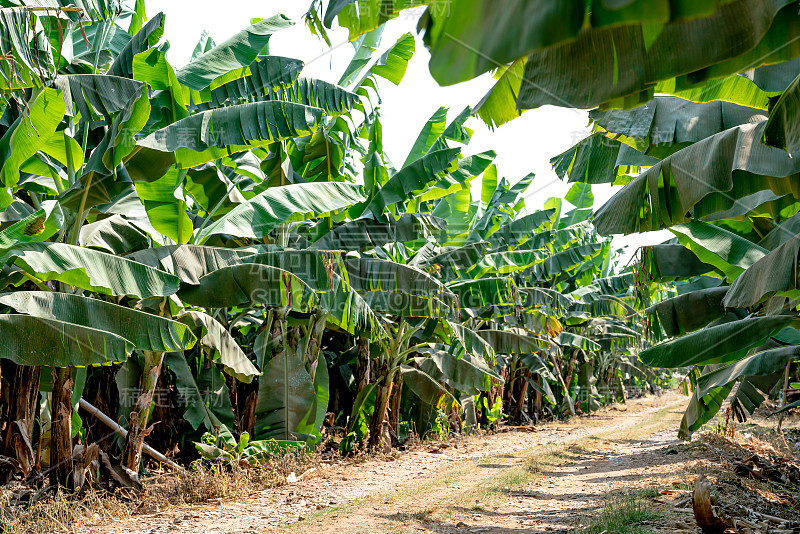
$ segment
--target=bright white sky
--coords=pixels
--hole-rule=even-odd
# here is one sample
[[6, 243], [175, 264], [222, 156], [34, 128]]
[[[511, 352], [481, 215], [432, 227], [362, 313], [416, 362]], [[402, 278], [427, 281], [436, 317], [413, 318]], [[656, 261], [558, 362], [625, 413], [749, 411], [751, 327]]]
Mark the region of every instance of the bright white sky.
[[[336, 82], [352, 58], [353, 48], [347, 41], [347, 31], [336, 27], [329, 33], [333, 48], [311, 34], [301, 19], [311, 0], [226, 0], [222, 3], [210, 0], [145, 0], [149, 17], [162, 10], [166, 15], [165, 36], [171, 46], [168, 56], [172, 66], [179, 67], [187, 62], [203, 30], [207, 30], [218, 44], [249, 25], [252, 17], [266, 18], [281, 12], [297, 23], [294, 27], [278, 32], [270, 39], [270, 53], [300, 59], [305, 62], [304, 76]], [[537, 176], [526, 196], [526, 206], [531, 210], [540, 209], [550, 196], [563, 196], [569, 188], [552, 171], [549, 160], [589, 134], [587, 111], [547, 106], [526, 112], [520, 117], [492, 131], [478, 118], [469, 119], [466, 125], [476, 132], [465, 152], [469, 155], [491, 149], [497, 153], [496, 163], [500, 175], [514, 182], [531, 172]], [[450, 87], [439, 87], [428, 72], [429, 53], [418, 36], [416, 51], [403, 81], [398, 87], [379, 77], [383, 102], [381, 106], [385, 149], [396, 166], [402, 164], [420, 129], [439, 106], [449, 106], [451, 118], [467, 105], [475, 106], [494, 83], [489, 75]], [[390, 46], [405, 32], [414, 34], [419, 11], [411, 10], [388, 23], [380, 50]], [[672, 236], [667, 231], [615, 239], [615, 246], [655, 244]], [[603, 204], [613, 193], [611, 186], [594, 186], [595, 208]], [[627, 251], [626, 257], [633, 253], [632, 249]]]

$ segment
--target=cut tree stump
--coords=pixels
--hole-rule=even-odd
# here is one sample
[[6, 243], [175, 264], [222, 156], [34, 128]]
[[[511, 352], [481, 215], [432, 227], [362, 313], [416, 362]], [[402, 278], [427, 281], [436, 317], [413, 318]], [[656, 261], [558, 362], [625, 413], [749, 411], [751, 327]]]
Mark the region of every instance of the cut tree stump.
[[693, 509], [696, 521], [704, 534], [719, 534], [723, 533], [726, 527], [723, 521], [714, 514], [711, 502], [711, 485], [707, 478], [702, 474], [698, 476], [695, 486], [693, 496]]

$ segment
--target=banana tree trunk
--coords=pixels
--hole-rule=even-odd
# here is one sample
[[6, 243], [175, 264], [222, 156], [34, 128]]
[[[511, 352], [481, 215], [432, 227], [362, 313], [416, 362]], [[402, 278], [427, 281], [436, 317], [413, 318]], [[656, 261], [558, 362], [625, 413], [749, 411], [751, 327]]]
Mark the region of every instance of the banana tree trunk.
[[403, 379], [403, 375], [399, 373], [396, 376], [389, 408], [389, 429], [392, 434], [393, 432], [394, 437], [399, 440], [399, 419], [401, 403], [401, 399]]
[[369, 427], [369, 434], [368, 447], [372, 449], [381, 447], [384, 451], [391, 448], [391, 441], [386, 442], [386, 430], [388, 430], [387, 412], [392, 392], [394, 379], [394, 372], [387, 369], [381, 369], [381, 375], [382, 377], [376, 387], [376, 403], [372, 418]]
[[163, 352], [144, 351], [144, 366], [140, 380], [140, 389], [134, 409], [131, 413], [128, 432], [123, 449], [122, 465], [137, 474], [141, 460], [144, 439], [148, 432], [147, 425], [153, 398], [160, 373], [163, 360]]
[[525, 405], [529, 384], [526, 378], [530, 376], [530, 371], [526, 369], [518, 369], [513, 384], [511, 397], [513, 402], [511, 403], [509, 417], [514, 422], [521, 424], [525, 417]]
[[[534, 389], [531, 393], [531, 411], [530, 416], [534, 421], [538, 421], [542, 410], [542, 393], [538, 389]], [[541, 377], [537, 373], [533, 379], [536, 385], [540, 387], [541, 385]]]
[[39, 470], [40, 458], [40, 447], [34, 448], [34, 428], [38, 405], [40, 366], [26, 366], [11, 364], [14, 370], [8, 397], [7, 430], [5, 438], [5, 455], [15, 458], [22, 471], [23, 475], [27, 477], [33, 472]]
[[72, 430], [72, 398], [73, 381], [71, 368], [53, 368], [53, 382], [51, 406], [51, 439], [50, 462], [50, 480], [52, 485], [69, 487], [72, 479], [73, 463]]
[[370, 371], [370, 359], [369, 338], [365, 336], [360, 336], [357, 341], [358, 345], [357, 365], [356, 374], [356, 397], [371, 382]]
[[16, 421], [20, 421], [25, 430], [28, 442], [32, 444], [35, 418], [39, 393], [39, 384], [41, 368], [37, 366], [31, 366], [17, 365], [9, 362], [13, 369], [13, 375], [9, 381], [10, 385], [8, 397], [7, 429], [5, 443], [5, 455], [13, 457], [20, 448], [14, 443], [13, 428]]

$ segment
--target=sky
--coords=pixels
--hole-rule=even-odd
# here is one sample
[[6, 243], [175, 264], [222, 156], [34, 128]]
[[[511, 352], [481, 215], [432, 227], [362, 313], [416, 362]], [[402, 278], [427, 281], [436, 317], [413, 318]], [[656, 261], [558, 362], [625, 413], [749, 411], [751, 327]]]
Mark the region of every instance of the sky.
[[[146, 0], [147, 13], [150, 17], [162, 10], [165, 14], [165, 37], [170, 43], [168, 58], [173, 66], [180, 67], [187, 62], [204, 29], [219, 44], [250, 24], [251, 17], [267, 18], [280, 12], [296, 22], [294, 27], [277, 32], [270, 40], [270, 53], [300, 59], [306, 63], [302, 75], [335, 83], [350, 61], [354, 50], [347, 40], [347, 30], [336, 27], [329, 33], [332, 47], [309, 32], [302, 19], [311, 2], [307, 0], [228, 0], [222, 2], [208, 0]], [[563, 197], [570, 186], [558, 179], [549, 162], [552, 157], [565, 151], [590, 133], [588, 111], [546, 106], [525, 113], [520, 117], [492, 131], [478, 118], [470, 118], [465, 125], [474, 130], [473, 138], [464, 152], [469, 155], [493, 149], [497, 154], [498, 175], [514, 182], [532, 172], [536, 178], [526, 194], [526, 207], [530, 210], [540, 209], [551, 196]], [[416, 51], [403, 81], [398, 87], [379, 77], [382, 101], [381, 110], [385, 148], [395, 165], [402, 164], [425, 121], [441, 106], [448, 106], [450, 119], [468, 105], [474, 107], [494, 84], [490, 74], [456, 85], [440, 88], [428, 71], [429, 54], [415, 30], [420, 11], [416, 9], [401, 13], [399, 17], [387, 23], [380, 51], [387, 49], [403, 34], [409, 32], [416, 37]], [[656, 232], [652, 234], [615, 238], [615, 247], [627, 246], [625, 257], [630, 257], [638, 246], [661, 242], [672, 236], [667, 232]], [[610, 185], [593, 186], [596, 209], [615, 192]]]

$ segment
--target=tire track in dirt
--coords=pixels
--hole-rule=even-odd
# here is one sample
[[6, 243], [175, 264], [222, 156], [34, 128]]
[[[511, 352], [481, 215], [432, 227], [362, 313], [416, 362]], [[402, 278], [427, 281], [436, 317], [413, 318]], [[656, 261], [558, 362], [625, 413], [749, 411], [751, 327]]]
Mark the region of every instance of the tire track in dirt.
[[[395, 461], [373, 460], [360, 464], [327, 465], [296, 483], [260, 491], [243, 500], [175, 508], [158, 514], [138, 516], [82, 530], [88, 533], [152, 534], [171, 533], [246, 534], [292, 532], [324, 533], [481, 532], [557, 532], [572, 525], [579, 515], [593, 511], [603, 494], [644, 475], [635, 465], [649, 458], [652, 465], [666, 457], [655, 451], [673, 442], [685, 398], [673, 394], [630, 401], [627, 405], [605, 409], [590, 417], [539, 426], [532, 431], [515, 431], [465, 439], [445, 449], [404, 453]], [[539, 460], [561, 453], [562, 466], [537, 468]], [[523, 489], [505, 490], [503, 484], [516, 487], [518, 477], [532, 478]], [[579, 446], [591, 445], [593, 452], [584, 454]]]

